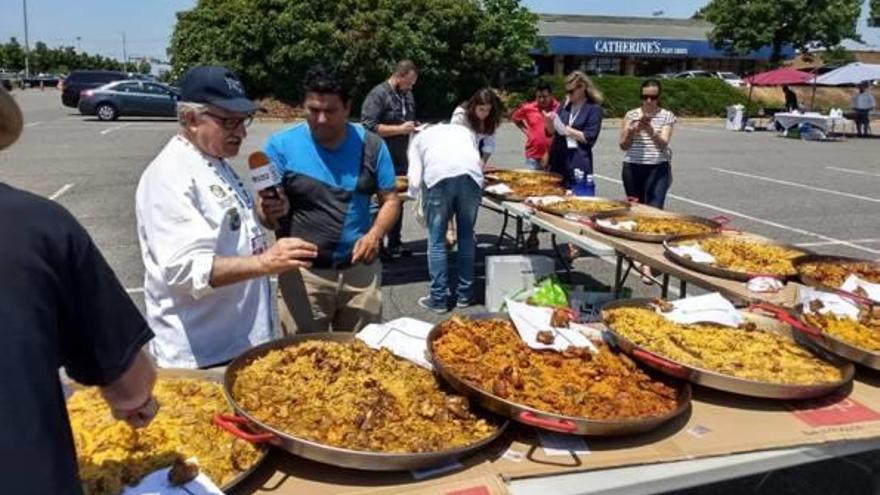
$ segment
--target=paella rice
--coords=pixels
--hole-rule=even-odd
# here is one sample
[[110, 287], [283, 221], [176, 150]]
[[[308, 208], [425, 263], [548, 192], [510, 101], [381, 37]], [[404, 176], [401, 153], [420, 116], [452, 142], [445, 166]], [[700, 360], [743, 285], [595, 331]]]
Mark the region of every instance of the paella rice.
[[829, 260], [831, 261], [818, 261], [805, 263], [800, 266], [801, 274], [814, 279], [827, 286], [839, 288], [843, 285], [847, 278], [851, 275], [856, 275], [861, 279], [876, 284], [880, 284], [880, 263], [867, 261]]
[[802, 251], [753, 239], [742, 239], [719, 235], [699, 240], [698, 244], [705, 251], [715, 258], [715, 266], [743, 273], [761, 274], [777, 276], [791, 276], [796, 274], [796, 270], [793, 264], [793, 260], [806, 254]]
[[598, 199], [594, 200], [582, 200], [571, 198], [542, 206], [544, 209], [558, 215], [567, 215], [567, 214], [588, 216], [593, 214], [607, 212], [615, 210], [620, 210], [627, 207], [627, 206], [618, 201]]
[[684, 235], [708, 233], [714, 230], [711, 226], [701, 223], [678, 218], [673, 218], [654, 216], [631, 215], [631, 216], [612, 217], [607, 219], [610, 224], [614, 225], [621, 222], [634, 222], [635, 226], [628, 231], [639, 233], [662, 235]]
[[796, 385], [807, 385], [836, 382], [842, 378], [840, 370], [799, 345], [791, 337], [760, 330], [752, 323], [746, 323], [737, 328], [711, 324], [679, 324], [648, 308], [627, 307], [610, 309], [603, 312], [604, 321], [618, 334], [641, 348], [677, 363], [738, 378], [762, 382]]
[[239, 406], [258, 421], [293, 436], [326, 445], [360, 451], [395, 453], [433, 452], [463, 447], [482, 441], [495, 434], [498, 426], [471, 411], [466, 398], [444, 392], [431, 372], [393, 355], [387, 349], [375, 350], [356, 340], [345, 343], [313, 340], [271, 351], [238, 371], [231, 391]]
[[96, 388], [78, 390], [69, 399], [67, 405], [75, 443], [81, 481], [86, 495], [117, 495], [128, 485], [135, 485], [145, 476], [159, 469], [171, 466], [177, 459], [195, 457], [202, 471], [219, 486], [225, 485], [254, 465], [262, 454], [261, 450], [249, 443], [236, 439], [212, 423], [214, 415], [231, 412], [219, 383], [189, 378], [159, 378], [153, 393], [160, 404], [159, 413], [146, 428], [136, 429], [112, 417], [110, 410]]
[[876, 308], [868, 309], [861, 309], [858, 319], [853, 319], [843, 316], [839, 316], [832, 313], [821, 314], [817, 312], [819, 308], [814, 308], [813, 312], [805, 314], [804, 318], [808, 324], [837, 339], [848, 343], [856, 347], [872, 352], [880, 352], [880, 317]]
[[665, 415], [675, 410], [680, 389], [664, 381], [653, 379], [625, 355], [614, 353], [604, 344], [598, 343], [599, 352], [594, 355], [589, 350], [570, 348], [564, 352], [534, 350], [525, 345], [510, 320], [500, 319], [474, 320], [466, 318], [454, 317], [441, 324], [440, 335], [432, 342], [434, 355], [445, 369], [473, 386], [512, 402], [550, 413], [595, 420], [641, 419]]

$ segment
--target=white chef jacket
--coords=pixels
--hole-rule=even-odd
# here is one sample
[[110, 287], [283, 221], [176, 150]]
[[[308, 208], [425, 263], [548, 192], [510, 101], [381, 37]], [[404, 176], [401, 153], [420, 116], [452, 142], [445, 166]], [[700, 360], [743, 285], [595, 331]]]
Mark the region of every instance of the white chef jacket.
[[858, 93], [853, 96], [851, 100], [851, 108], [858, 110], [872, 110], [876, 106], [876, 102], [874, 96], [869, 90], [863, 93]]
[[452, 124], [440, 124], [428, 128], [416, 134], [410, 144], [408, 151], [408, 193], [413, 197], [418, 197], [423, 187], [430, 188], [445, 179], [468, 174], [482, 189], [484, 181], [481, 159], [475, 145], [476, 136], [468, 127]]
[[273, 339], [275, 332], [275, 316], [268, 277], [261, 277], [218, 288], [211, 288], [210, 278], [214, 257], [250, 256], [266, 249], [266, 237], [254, 213], [252, 197], [227, 162], [202, 153], [186, 139], [179, 135], [172, 138], [141, 175], [136, 194], [136, 209], [138, 236], [146, 272], [144, 284], [147, 321], [156, 336], [149, 348], [161, 367], [204, 367], [228, 361], [253, 346]]

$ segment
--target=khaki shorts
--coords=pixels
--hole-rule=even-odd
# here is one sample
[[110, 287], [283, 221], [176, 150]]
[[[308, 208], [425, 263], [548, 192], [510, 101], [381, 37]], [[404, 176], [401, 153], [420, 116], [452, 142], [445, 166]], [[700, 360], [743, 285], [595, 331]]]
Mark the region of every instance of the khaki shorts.
[[381, 295], [381, 264], [378, 260], [369, 265], [358, 264], [344, 270], [324, 269], [300, 269], [280, 274], [278, 278], [278, 304], [279, 318], [283, 335], [336, 331], [341, 332], [356, 332], [368, 324], [380, 322], [382, 306]]

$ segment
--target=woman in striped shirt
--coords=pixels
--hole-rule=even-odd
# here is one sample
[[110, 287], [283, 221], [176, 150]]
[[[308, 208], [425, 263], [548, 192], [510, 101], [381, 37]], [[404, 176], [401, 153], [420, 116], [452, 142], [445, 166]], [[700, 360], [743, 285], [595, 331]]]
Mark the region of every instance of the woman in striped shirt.
[[640, 203], [663, 209], [667, 192], [672, 182], [671, 163], [672, 153], [669, 145], [676, 119], [673, 113], [660, 107], [661, 85], [658, 80], [648, 79], [641, 86], [641, 106], [628, 112], [625, 116], [620, 132], [620, 147], [625, 153], [623, 164], [622, 178], [627, 196], [637, 198]]

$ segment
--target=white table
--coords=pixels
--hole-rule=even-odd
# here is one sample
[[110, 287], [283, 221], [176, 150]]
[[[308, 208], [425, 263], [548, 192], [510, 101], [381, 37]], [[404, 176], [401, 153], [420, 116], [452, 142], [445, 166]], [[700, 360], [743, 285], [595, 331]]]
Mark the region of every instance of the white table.
[[783, 128], [787, 130], [797, 126], [803, 123], [809, 123], [823, 130], [826, 134], [833, 131], [836, 125], [843, 122], [844, 118], [838, 118], [823, 114], [810, 112], [806, 113], [784, 112], [774, 114], [774, 120], [780, 124]]

